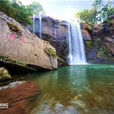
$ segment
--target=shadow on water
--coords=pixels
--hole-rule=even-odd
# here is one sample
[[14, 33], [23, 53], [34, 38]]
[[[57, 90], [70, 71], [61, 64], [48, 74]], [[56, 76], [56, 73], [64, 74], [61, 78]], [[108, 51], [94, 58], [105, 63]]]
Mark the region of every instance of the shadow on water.
[[62, 67], [57, 70], [43, 73], [37, 73], [32, 75], [28, 80], [32, 80], [37, 82], [40, 87], [42, 92], [40, 98], [38, 98], [38, 102], [35, 107], [35, 108], [32, 112], [32, 113], [45, 114], [91, 114], [113, 114], [114, 112], [114, 65], [85, 65], [81, 66], [76, 66]]

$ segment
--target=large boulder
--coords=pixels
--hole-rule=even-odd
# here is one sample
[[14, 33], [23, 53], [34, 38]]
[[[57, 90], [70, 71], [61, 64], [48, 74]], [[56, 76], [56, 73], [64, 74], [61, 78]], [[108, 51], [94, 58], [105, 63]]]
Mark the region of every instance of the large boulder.
[[[28, 66], [37, 69], [45, 69], [50, 70], [55, 69], [58, 67], [57, 60], [56, 56], [52, 54], [53, 52], [56, 53], [56, 50], [46, 41], [41, 40], [35, 35], [28, 31], [30, 30], [26, 29], [21, 25], [13, 19], [9, 17], [1, 12], [0, 13], [0, 59], [1, 61], [13, 63], [22, 65], [23, 66]], [[44, 50], [49, 48], [51, 48], [51, 53], [49, 54]]]

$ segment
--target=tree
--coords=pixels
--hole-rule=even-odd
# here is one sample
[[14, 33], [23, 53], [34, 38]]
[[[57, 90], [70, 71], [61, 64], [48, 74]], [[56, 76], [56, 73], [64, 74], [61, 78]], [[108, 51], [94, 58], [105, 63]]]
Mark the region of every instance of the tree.
[[40, 14], [38, 13], [42, 14], [46, 14], [45, 13], [42, 6], [37, 2], [34, 2], [26, 7], [34, 14]]
[[112, 16], [113, 14], [114, 16], [114, 9], [112, 5], [111, 6], [111, 1], [109, 0], [106, 2], [105, 0], [105, 2], [102, 0], [95, 0], [93, 4], [93, 8], [89, 10], [84, 9], [84, 10], [75, 14], [75, 15], [79, 17], [82, 23], [87, 23], [92, 25], [98, 23], [98, 22], [102, 22], [106, 20]]
[[41, 5], [37, 2], [33, 2], [31, 5], [27, 6], [26, 6], [21, 3], [17, 3], [17, 0], [0, 0], [0, 11], [6, 14], [14, 19], [18, 22], [24, 25], [28, 25], [29, 24], [31, 25], [32, 23], [32, 19], [29, 17], [31, 16], [35, 13], [43, 12], [44, 14], [44, 11]]
[[97, 22], [97, 18], [96, 17], [97, 13], [95, 9], [93, 8], [94, 9], [88, 10], [84, 9], [84, 10], [75, 14], [76, 17], [79, 17], [81, 22], [83, 23], [87, 23], [91, 25], [95, 24]]
[[110, 16], [114, 15], [114, 9], [112, 5], [113, 3], [109, 0], [107, 2], [103, 0], [95, 0], [93, 4], [93, 6], [97, 11], [97, 16], [98, 20], [102, 22], [109, 18]]
[[33, 14], [30, 12], [29, 11], [24, 5], [16, 3], [16, 0], [8, 1], [10, 0], [1, 0], [0, 3], [0, 11], [6, 14], [14, 19], [18, 22], [24, 25], [31, 24], [32, 24], [32, 20], [28, 17]]

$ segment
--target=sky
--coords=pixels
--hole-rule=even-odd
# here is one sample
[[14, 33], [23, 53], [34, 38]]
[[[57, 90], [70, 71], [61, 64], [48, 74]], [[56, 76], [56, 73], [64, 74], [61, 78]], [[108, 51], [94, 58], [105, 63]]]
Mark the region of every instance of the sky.
[[95, 1], [93, 0], [18, 0], [21, 1], [23, 4], [27, 5], [33, 2], [33, 1], [37, 1], [42, 5], [44, 10], [45, 10], [46, 14], [47, 15], [54, 18], [59, 19], [63, 19], [61, 20], [65, 19], [64, 20], [69, 18], [73, 18], [75, 13], [79, 11], [82, 11], [84, 9], [91, 9], [92, 7], [92, 3]]

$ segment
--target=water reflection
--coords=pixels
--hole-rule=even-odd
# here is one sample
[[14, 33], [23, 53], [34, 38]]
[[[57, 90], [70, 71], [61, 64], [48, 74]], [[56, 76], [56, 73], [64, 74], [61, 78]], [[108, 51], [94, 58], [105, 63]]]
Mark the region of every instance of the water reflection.
[[[55, 71], [46, 72], [44, 73], [40, 73], [34, 74], [31, 79], [37, 82], [41, 89], [42, 93], [39, 99], [35, 109], [36, 112], [40, 111], [43, 114], [59, 114], [59, 113], [56, 112], [60, 109], [63, 111], [60, 114], [75, 114], [79, 113], [84, 114], [101, 114], [114, 113], [114, 108], [113, 110], [114, 104], [114, 93], [113, 89], [114, 85], [114, 66], [109, 65], [90, 65], [88, 66], [78, 66], [62, 67]], [[42, 112], [45, 110], [40, 110], [44, 108], [45, 106], [45, 109], [46, 113]], [[56, 107], [61, 106], [58, 108]]]

